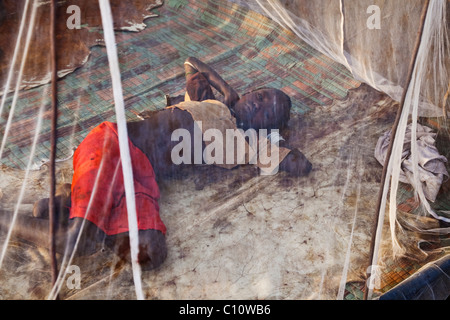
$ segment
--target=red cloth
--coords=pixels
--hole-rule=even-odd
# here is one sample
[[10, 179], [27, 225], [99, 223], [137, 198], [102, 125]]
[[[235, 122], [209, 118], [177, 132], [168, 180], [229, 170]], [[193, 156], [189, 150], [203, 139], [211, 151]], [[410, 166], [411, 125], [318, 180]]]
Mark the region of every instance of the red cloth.
[[[80, 217], [91, 221], [108, 235], [113, 235], [129, 231], [128, 224], [126, 201], [117, 130], [117, 125], [110, 122], [103, 122], [89, 133], [76, 150], [73, 161], [74, 172], [72, 187], [70, 218]], [[160, 194], [152, 165], [145, 154], [130, 142], [129, 143], [133, 172], [137, 215], [139, 230], [154, 229], [166, 234], [166, 227], [160, 218], [158, 201]], [[98, 181], [94, 195], [91, 200], [96, 179]]]

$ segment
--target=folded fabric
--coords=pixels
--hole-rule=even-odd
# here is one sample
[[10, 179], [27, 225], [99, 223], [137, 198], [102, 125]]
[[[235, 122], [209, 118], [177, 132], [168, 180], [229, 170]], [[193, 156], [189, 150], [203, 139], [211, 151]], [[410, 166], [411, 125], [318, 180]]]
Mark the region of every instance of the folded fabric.
[[[448, 179], [449, 175], [445, 165], [447, 159], [439, 153], [435, 145], [435, 139], [436, 135], [431, 128], [417, 124], [417, 153], [419, 176], [420, 181], [422, 185], [425, 196], [428, 200], [434, 202], [436, 198], [444, 179]], [[412, 184], [413, 178], [413, 167], [411, 151], [411, 143], [412, 125], [410, 124], [406, 129], [405, 138], [403, 148], [400, 181], [404, 183]], [[375, 150], [375, 157], [380, 164], [384, 165], [391, 136], [391, 131], [387, 131], [378, 141]]]
[[[74, 174], [72, 182], [72, 188], [70, 218], [78, 217], [87, 219], [96, 225], [108, 235], [113, 235], [129, 231], [128, 222], [126, 200], [117, 130], [117, 125], [110, 122], [103, 122], [89, 133], [76, 150], [73, 159]], [[158, 201], [160, 194], [152, 165], [145, 154], [130, 142], [129, 144], [132, 163], [136, 206], [139, 230], [154, 229], [166, 234], [166, 227], [160, 218]]]

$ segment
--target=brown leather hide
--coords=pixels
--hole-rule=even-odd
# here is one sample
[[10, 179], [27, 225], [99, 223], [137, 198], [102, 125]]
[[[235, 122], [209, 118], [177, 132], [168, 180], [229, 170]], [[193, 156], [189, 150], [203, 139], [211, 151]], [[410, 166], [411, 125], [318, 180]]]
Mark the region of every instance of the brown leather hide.
[[[57, 2], [56, 37], [58, 75], [61, 77], [81, 66], [86, 62], [92, 46], [103, 43], [101, 31], [101, 19], [98, 1], [88, 0], [66, 0]], [[50, 1], [36, 0], [38, 5], [29, 49], [23, 74], [21, 88], [28, 88], [49, 82], [51, 77], [50, 58]], [[22, 0], [0, 0], [0, 92], [4, 91], [5, 83], [10, 69], [26, 1]], [[139, 31], [143, 26], [143, 20], [153, 15], [148, 11], [162, 5], [162, 0], [111, 0], [111, 4], [113, 15], [114, 26], [116, 30], [127, 30], [131, 27], [138, 26], [134, 31]], [[17, 75], [21, 62], [32, 9], [30, 3], [21, 39], [21, 44], [15, 68], [15, 75]], [[69, 5], [77, 5], [80, 9], [80, 29], [70, 29], [67, 22], [76, 12], [68, 10]]]

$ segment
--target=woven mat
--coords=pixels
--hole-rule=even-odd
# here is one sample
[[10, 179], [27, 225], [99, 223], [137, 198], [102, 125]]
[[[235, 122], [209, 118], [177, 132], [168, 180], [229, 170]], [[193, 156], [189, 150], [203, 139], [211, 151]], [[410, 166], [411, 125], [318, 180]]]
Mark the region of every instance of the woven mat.
[[[146, 20], [147, 28], [140, 33], [116, 32], [127, 116], [129, 120], [137, 120], [134, 112], [162, 109], [165, 105], [164, 94], [176, 95], [183, 93], [185, 84], [183, 63], [188, 56], [195, 56], [210, 64], [233, 86], [242, 94], [255, 87], [270, 86], [282, 89], [292, 97], [294, 107], [292, 112], [305, 113], [316, 105], [328, 105], [334, 99], [343, 99], [350, 89], [360, 85], [346, 69], [313, 49], [301, 41], [292, 33], [277, 26], [266, 17], [227, 1], [199, 0], [169, 0], [160, 8], [153, 11], [160, 16]], [[89, 59], [85, 65], [58, 82], [59, 90], [58, 98], [59, 108], [57, 158], [68, 158], [73, 150], [93, 127], [105, 120], [115, 121], [111, 82], [105, 47], [92, 47]], [[14, 119], [1, 162], [11, 167], [22, 169], [26, 168], [35, 131], [36, 117], [42, 104], [45, 109], [42, 128], [35, 155], [31, 162], [35, 168], [49, 158], [50, 116], [50, 87], [47, 85], [22, 92], [19, 97]], [[0, 127], [4, 127], [8, 115], [5, 111], [0, 120]], [[11, 96], [5, 105], [9, 107], [13, 101]]]

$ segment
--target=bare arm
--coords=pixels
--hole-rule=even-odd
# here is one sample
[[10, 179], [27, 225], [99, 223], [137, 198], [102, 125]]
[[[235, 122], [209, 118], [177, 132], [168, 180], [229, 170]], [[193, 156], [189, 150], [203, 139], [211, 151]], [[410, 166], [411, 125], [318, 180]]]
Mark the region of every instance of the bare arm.
[[210, 85], [220, 92], [224, 96], [225, 100], [225, 104], [230, 107], [234, 105], [239, 98], [239, 96], [235, 90], [225, 81], [223, 79], [213, 68], [194, 57], [189, 57], [186, 61], [185, 66], [186, 74], [190, 74], [196, 71], [203, 73], [207, 80], [209, 81]]

